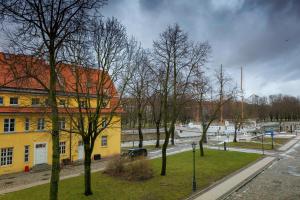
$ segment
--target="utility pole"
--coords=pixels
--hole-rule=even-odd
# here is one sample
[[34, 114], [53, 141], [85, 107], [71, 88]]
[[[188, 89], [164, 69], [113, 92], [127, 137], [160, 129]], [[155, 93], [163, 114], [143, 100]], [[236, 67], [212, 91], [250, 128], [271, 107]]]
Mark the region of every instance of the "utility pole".
[[243, 67], [241, 67], [241, 117], [242, 129], [243, 127], [244, 113], [244, 98], [243, 83]]
[[223, 88], [224, 86], [223, 83], [224, 85], [223, 81], [224, 83], [223, 74], [223, 68], [221, 63], [220, 76], [220, 122], [223, 123]]

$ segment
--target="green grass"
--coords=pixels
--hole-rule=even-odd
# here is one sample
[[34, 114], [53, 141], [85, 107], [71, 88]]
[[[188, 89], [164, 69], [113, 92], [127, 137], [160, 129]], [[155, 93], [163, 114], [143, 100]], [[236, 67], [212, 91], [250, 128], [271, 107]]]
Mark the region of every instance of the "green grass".
[[[237, 143], [232, 142], [228, 143], [228, 146], [231, 147], [245, 148], [254, 149], [262, 149], [262, 147], [261, 140], [254, 140], [256, 141], [246, 142], [235, 142]], [[274, 138], [274, 148], [276, 149], [280, 147], [284, 144], [290, 140], [291, 139], [285, 138]], [[267, 150], [272, 150], [272, 144], [271, 146], [272, 140], [271, 138], [264, 138], [264, 149]]]
[[[192, 152], [191, 151], [173, 155], [168, 157], [167, 176], [163, 177], [159, 175], [160, 173], [161, 159], [150, 160], [155, 172], [154, 178], [143, 182], [130, 182], [108, 176], [100, 172], [92, 174], [93, 195], [88, 197], [83, 196], [83, 178], [82, 176], [65, 180], [60, 182], [59, 195], [59, 200], [92, 200], [103, 199], [108, 200], [112, 199], [137, 200], [143, 199], [150, 200], [156, 200], [183, 199], [187, 197], [191, 194], [192, 184]], [[210, 150], [205, 150], [206, 156], [201, 158], [199, 156], [199, 152], [196, 152], [196, 172], [197, 186], [198, 190], [201, 190], [227, 175], [245, 166], [261, 157], [262, 155], [237, 152]], [[0, 197], [1, 200], [16, 200], [20, 199], [25, 200], [39, 200], [48, 199], [49, 184], [43, 185], [16, 192], [7, 194]]]

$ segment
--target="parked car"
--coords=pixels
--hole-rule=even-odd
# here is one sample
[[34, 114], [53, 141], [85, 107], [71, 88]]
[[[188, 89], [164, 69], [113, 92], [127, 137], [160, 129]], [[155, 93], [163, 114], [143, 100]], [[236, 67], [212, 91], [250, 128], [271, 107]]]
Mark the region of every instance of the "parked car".
[[123, 155], [130, 157], [131, 158], [142, 156], [145, 156], [146, 158], [147, 154], [147, 149], [143, 148], [131, 148], [133, 149], [128, 149], [128, 152]]

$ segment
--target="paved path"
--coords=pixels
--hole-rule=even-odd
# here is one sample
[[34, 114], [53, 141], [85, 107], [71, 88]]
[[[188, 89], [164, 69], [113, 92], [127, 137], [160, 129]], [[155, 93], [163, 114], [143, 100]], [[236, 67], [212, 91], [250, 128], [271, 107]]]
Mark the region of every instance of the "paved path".
[[[200, 192], [199, 195], [195, 195], [189, 199], [202, 200], [214, 200], [227, 198], [225, 200], [269, 200], [267, 199], [274, 200], [285, 200], [300, 199], [300, 142], [300, 135], [283, 146], [281, 150], [286, 152], [265, 152], [266, 154], [270, 154], [271, 156], [266, 157], [245, 169], [226, 179], [220, 183], [213, 186], [210, 189]], [[283, 182], [285, 183], [282, 187], [278, 188], [278, 184]], [[290, 178], [289, 176], [295, 176], [292, 178], [297, 179], [297, 182]], [[232, 194], [230, 194], [241, 187], [243, 188]], [[253, 178], [257, 175], [261, 173], [263, 174], [258, 176], [258, 178]], [[233, 150], [240, 150], [238, 149], [230, 148]], [[254, 150], [246, 150], [246, 152], [252, 151]], [[266, 169], [270, 164], [270, 169]], [[280, 158], [280, 161], [274, 161]], [[277, 180], [278, 177], [281, 181]], [[273, 167], [276, 170], [272, 170]], [[292, 183], [293, 187], [290, 187]], [[251, 182], [247, 184], [250, 180]]]
[[279, 148], [278, 150], [281, 151], [286, 151], [287, 150], [299, 141], [300, 137], [300, 136], [298, 136], [292, 139], [287, 143]]
[[296, 200], [300, 199], [300, 143], [298, 143], [293, 147], [285, 152], [280, 154], [281, 159], [275, 162], [266, 170], [250, 182], [235, 192], [230, 195], [226, 200]]
[[264, 168], [273, 161], [276, 159], [273, 157], [266, 157], [247, 168], [238, 173], [238, 174], [234, 175], [223, 182], [217, 185], [211, 189], [194, 199], [197, 200], [213, 200], [221, 198], [223, 196], [233, 190], [238, 186], [246, 181], [254, 175], [261, 171]]

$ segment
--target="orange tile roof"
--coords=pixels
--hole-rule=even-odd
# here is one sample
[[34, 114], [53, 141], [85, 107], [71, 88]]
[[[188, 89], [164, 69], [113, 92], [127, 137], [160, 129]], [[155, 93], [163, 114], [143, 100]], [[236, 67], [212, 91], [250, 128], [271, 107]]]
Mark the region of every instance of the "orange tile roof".
[[[1, 108], [0, 106], [0, 114], [11, 113], [23, 113], [21, 114], [28, 113], [47, 114], [51, 113], [51, 111], [50, 107], [16, 107], [9, 106], [11, 107], [6, 107], [2, 106]], [[60, 114], [77, 113], [79, 113], [79, 109], [77, 108], [58, 108]], [[105, 108], [100, 111], [104, 114], [107, 113], [109, 113], [114, 110], [110, 109], [112, 108]], [[117, 108], [117, 109], [113, 111], [116, 113], [122, 113], [124, 112], [122, 108]], [[84, 113], [87, 111], [84, 109], [82, 109], [82, 112]], [[96, 109], [94, 109], [89, 109], [89, 111], [92, 111]]]
[[[25, 90], [42, 91], [46, 91], [49, 87], [50, 71], [50, 67], [44, 60], [36, 58], [32, 56], [23, 55], [7, 54], [0, 52], [0, 88], [12, 89], [18, 91], [18, 89]], [[119, 100], [117, 91], [110, 77], [107, 73], [103, 75], [102, 71], [94, 68], [86, 68], [69, 64], [57, 64], [56, 70], [58, 77], [56, 88], [56, 92], [61, 92], [68, 95], [76, 94], [76, 80], [79, 80], [80, 85], [78, 93], [84, 94], [88, 93], [94, 95], [98, 93], [97, 86], [102, 75], [104, 78], [104, 87], [99, 88], [105, 88], [106, 92], [111, 96], [110, 103], [111, 107], [117, 106]], [[16, 109], [20, 112], [35, 112], [36, 108], [25, 108], [17, 107], [5, 108], [1, 107], [0, 112], [8, 112], [9, 109], [12, 113]], [[116, 109], [121, 112], [121, 108]]]

